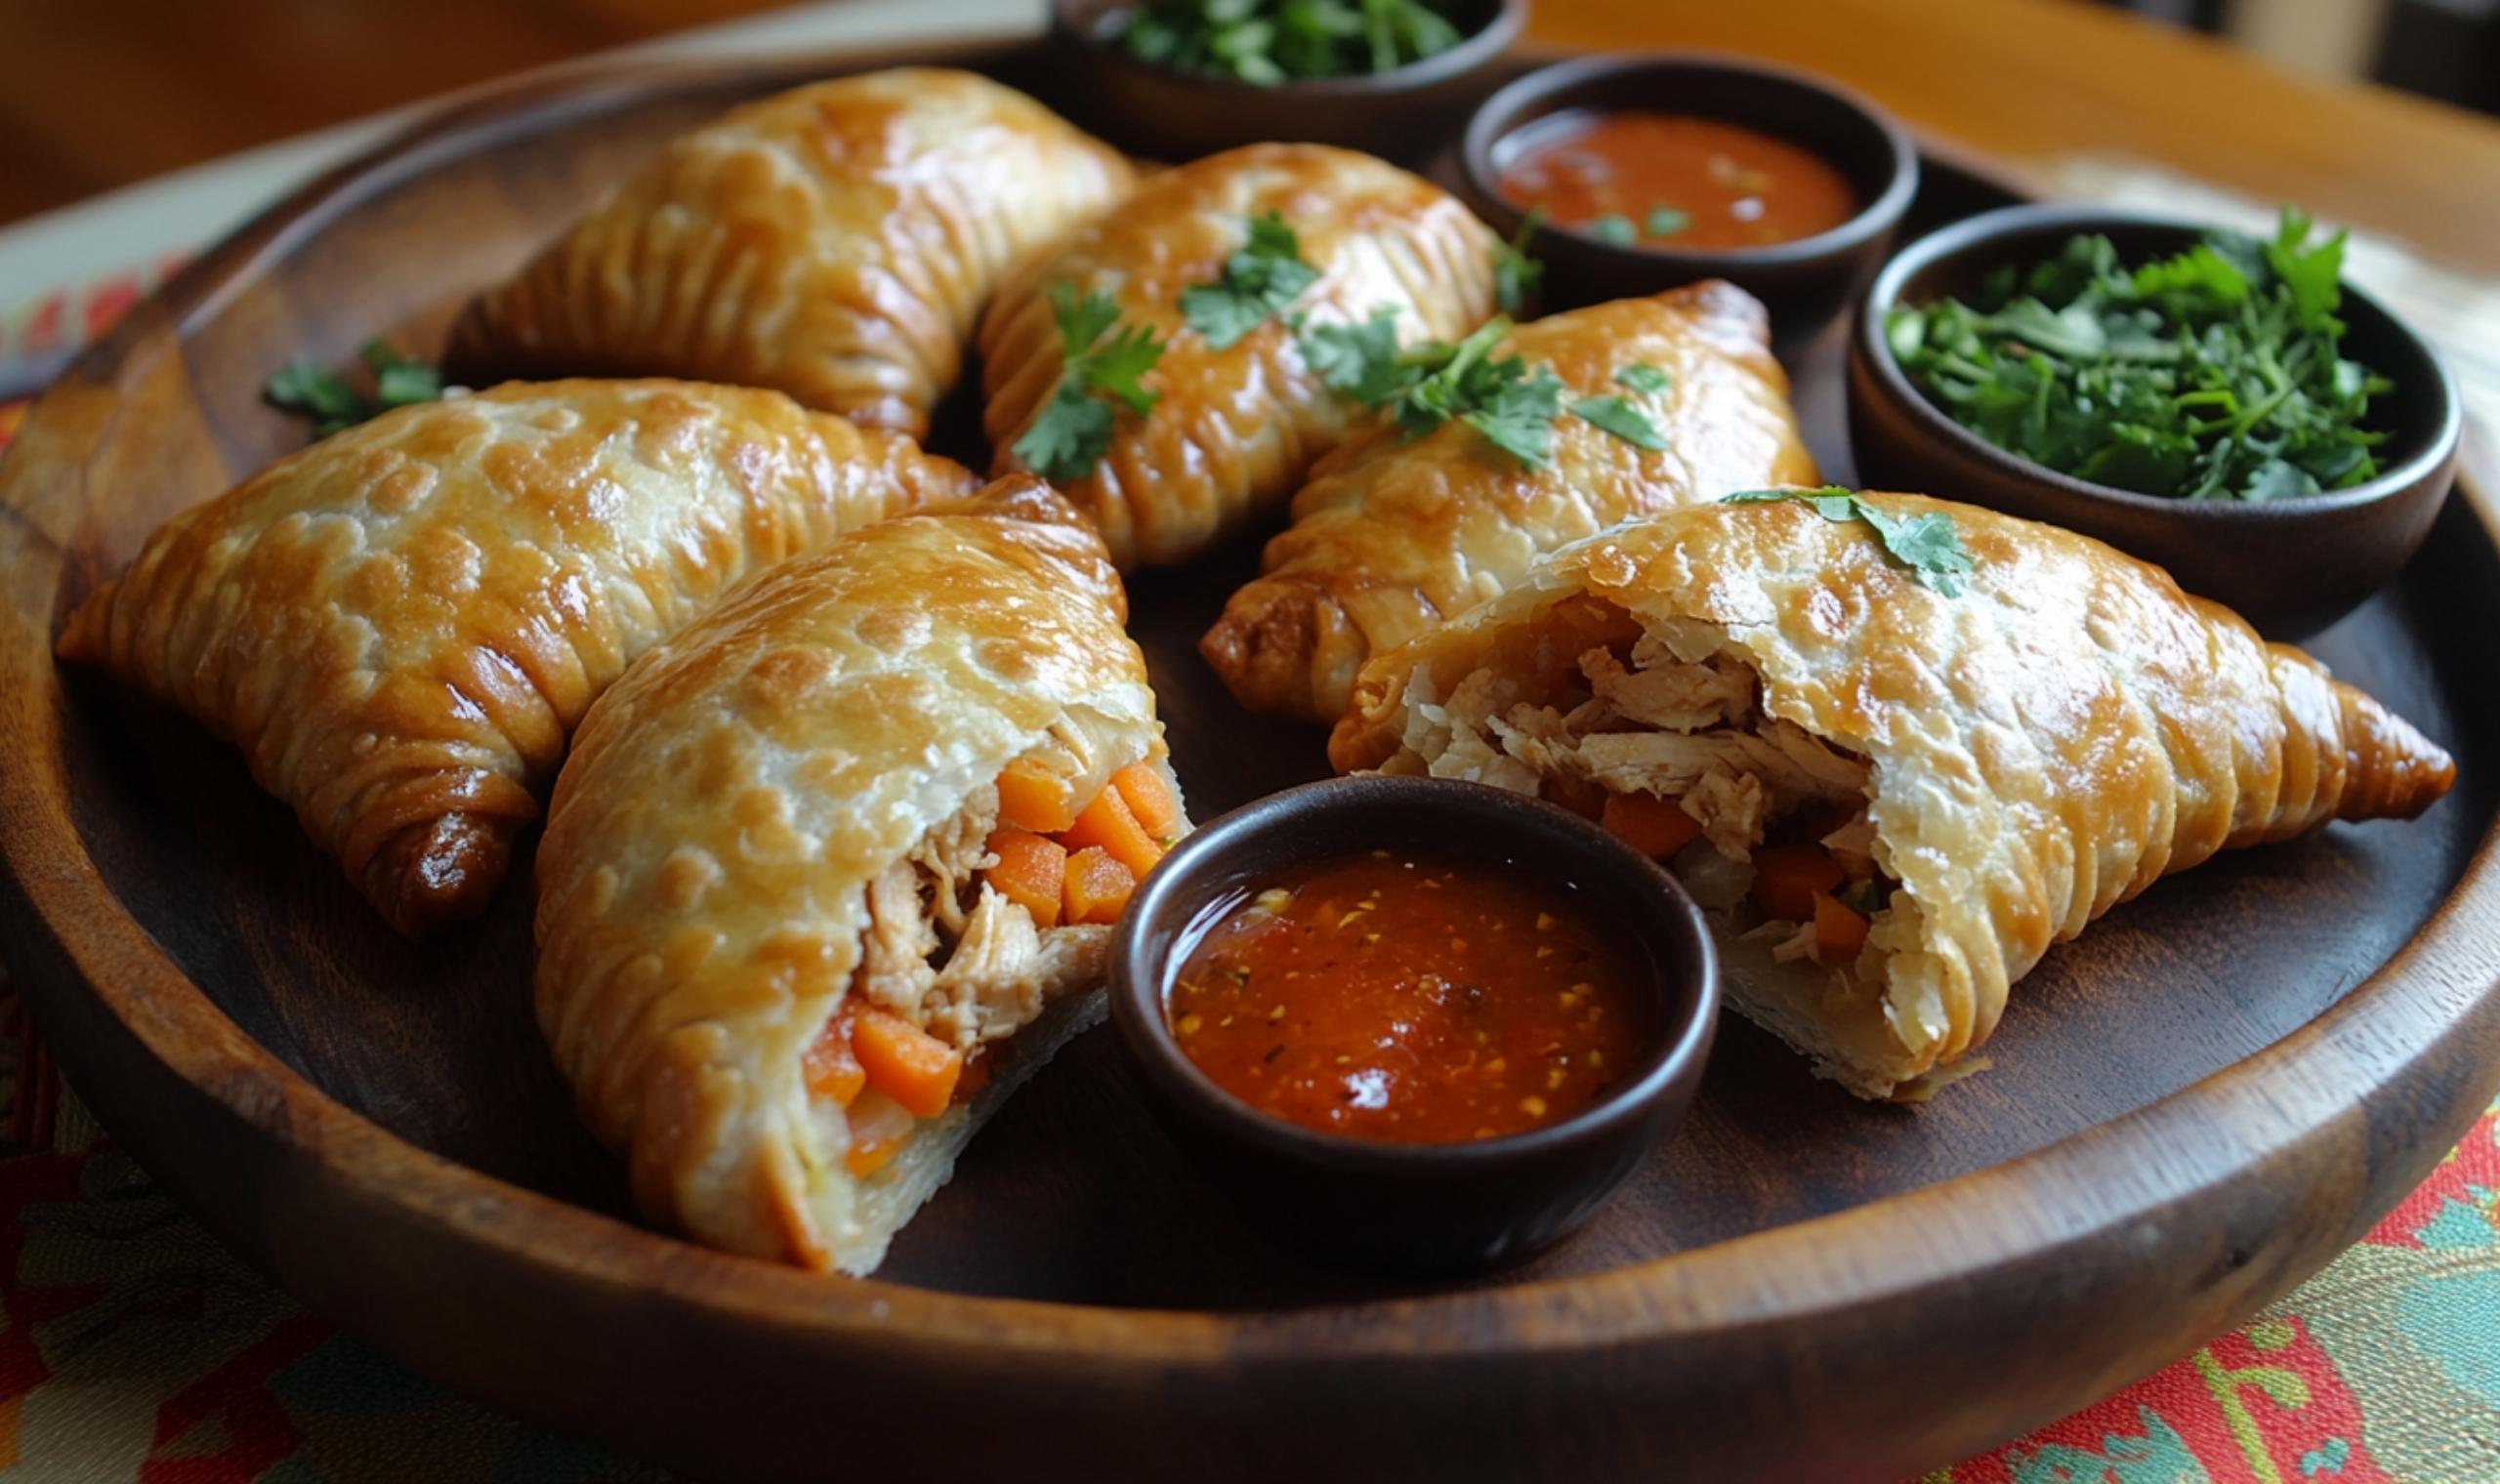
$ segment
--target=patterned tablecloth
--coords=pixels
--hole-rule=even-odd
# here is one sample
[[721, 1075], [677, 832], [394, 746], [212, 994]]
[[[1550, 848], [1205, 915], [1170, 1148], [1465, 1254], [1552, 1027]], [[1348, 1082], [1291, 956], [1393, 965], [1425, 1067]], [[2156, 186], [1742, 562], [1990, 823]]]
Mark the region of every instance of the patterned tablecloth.
[[[0, 1474], [12, 1479], [195, 1484], [468, 1480], [543, 1484], [664, 1478], [657, 1469], [512, 1420], [447, 1393], [326, 1324], [225, 1250], [110, 1142], [63, 1086], [16, 1000], [0, 987], [0, 1096], [8, 1116], [0, 1150]], [[2500, 1106], [2493, 1107], [2415, 1193], [2331, 1266], [2250, 1323], [2078, 1414], [1986, 1456], [1924, 1477], [1932, 1484], [2500, 1484]], [[0, 283], [0, 370], [90, 339], [181, 261], [176, 254], [141, 268], [35, 294], [36, 285]], [[0, 451], [24, 414], [20, 404], [0, 404]]]

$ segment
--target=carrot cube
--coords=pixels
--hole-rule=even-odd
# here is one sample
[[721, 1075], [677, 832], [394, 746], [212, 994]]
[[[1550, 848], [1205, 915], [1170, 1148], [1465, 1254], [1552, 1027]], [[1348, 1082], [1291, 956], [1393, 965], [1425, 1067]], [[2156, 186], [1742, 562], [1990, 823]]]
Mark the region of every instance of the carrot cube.
[[1766, 912], [1777, 919], [1801, 923], [1814, 920], [1814, 893], [1834, 891], [1846, 882], [1846, 873], [1825, 848], [1813, 844], [1759, 849], [1753, 853], [1752, 862], [1755, 872], [1754, 894]]
[[1169, 841], [1180, 835], [1183, 819], [1174, 792], [1152, 760], [1142, 760], [1117, 770], [1110, 780], [1145, 832], [1157, 842]]
[[1644, 792], [1618, 793], [1608, 791], [1604, 797], [1600, 821], [1603, 828], [1644, 853], [1659, 859], [1672, 856], [1700, 836], [1702, 827], [1676, 801]]
[[963, 1067], [963, 1053], [890, 1010], [871, 1006], [857, 1013], [852, 1045], [867, 1084], [886, 1094], [918, 1118], [932, 1118], [944, 1111]]
[[1091, 846], [1075, 851], [1067, 861], [1064, 920], [1071, 924], [1107, 924], [1116, 922], [1134, 890], [1137, 879], [1130, 869], [1101, 846]]
[[1826, 963], [1843, 963], [1854, 959], [1867, 941], [1870, 921], [1827, 892], [1816, 892], [1813, 897], [1813, 922], [1818, 951]]
[[847, 1012], [835, 1014], [803, 1056], [803, 1075], [811, 1096], [847, 1108], [865, 1087], [865, 1074], [852, 1050], [853, 1017]]
[[1044, 836], [1067, 829], [1076, 817], [1066, 781], [1028, 757], [1010, 763], [997, 780], [1001, 824]]
[[986, 847], [999, 861], [983, 873], [983, 880], [1007, 898], [1024, 907], [1038, 928], [1057, 927], [1061, 918], [1068, 850], [1057, 843], [1021, 829], [1003, 828], [990, 835]]
[[1060, 834], [1061, 842], [1074, 851], [1098, 846], [1126, 868], [1133, 878], [1143, 878], [1159, 862], [1164, 850], [1143, 825], [1115, 787], [1105, 787], [1077, 816], [1073, 824]]

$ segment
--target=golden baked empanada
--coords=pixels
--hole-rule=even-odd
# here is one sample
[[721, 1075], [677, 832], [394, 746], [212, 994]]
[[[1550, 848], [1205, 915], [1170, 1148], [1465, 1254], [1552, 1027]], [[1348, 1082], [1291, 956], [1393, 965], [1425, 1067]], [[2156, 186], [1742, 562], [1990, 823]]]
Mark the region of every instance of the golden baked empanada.
[[1123, 595], [1092, 528], [1037, 480], [999, 485], [961, 512], [907, 516], [848, 535], [826, 552], [767, 572], [628, 673], [593, 709], [558, 785], [539, 854], [537, 1008], [549, 1043], [596, 1132], [629, 1157], [637, 1200], [655, 1217], [729, 1251], [868, 1272], [1000, 1098], [1102, 1010], [1097, 981], [1117, 904], [1095, 878], [1146, 868], [1186, 827], [1141, 654], [1122, 630]]
[[1674, 865], [1714, 921], [1730, 1000], [1861, 1096], [1919, 1095], [1989, 1036], [2015, 980], [2107, 909], [2221, 849], [2280, 840], [2339, 818], [2412, 817], [2443, 796], [2455, 774], [2446, 753], [2295, 647], [2264, 642], [2236, 614], [2182, 593], [2164, 572], [2064, 530], [1912, 495], [1696, 506], [1623, 524], [1553, 553], [1496, 598], [1366, 665], [1330, 746], [1337, 766], [1473, 778], [1587, 809]]
[[1555, 371], [1572, 397], [1625, 396], [1644, 411], [1664, 446], [1646, 449], [1573, 414], [1556, 420], [1551, 463], [1531, 470], [1458, 422], [1410, 441], [1392, 424], [1369, 428], [1320, 463], [1292, 504], [1293, 524], [1267, 546], [1261, 577], [1240, 589], [1200, 648], [1244, 706], [1329, 721], [1342, 711], [1356, 670], [1372, 654], [1403, 642], [1440, 619], [1505, 590], [1538, 555], [1623, 518], [1755, 486], [1812, 482], [1816, 475], [1787, 399], [1787, 379], [1769, 350], [1767, 314], [1756, 300], [1730, 285], [1713, 280], [1646, 298], [1604, 304], [1522, 325], [1508, 342], [1508, 352]]
[[[1295, 325], [1344, 325], [1394, 309], [1400, 343], [1460, 338], [1492, 313], [1499, 241], [1457, 201], [1434, 185], [1368, 155], [1315, 144], [1258, 144], [1210, 156], [1147, 180], [1135, 194], [1005, 284], [980, 326], [985, 418], [998, 472], [1035, 467], [1017, 446], [1053, 402], [1066, 359], [1052, 294], [1106, 295], [1123, 333], [1149, 332], [1164, 348], [1143, 387], [1159, 398], [1146, 415], [1121, 410], [1104, 450], [1076, 471], [1041, 469], [1098, 522], [1120, 568], [1183, 562], [1287, 498], [1312, 461], [1345, 434], [1352, 409], [1324, 384], [1301, 350]], [[1255, 247], [1254, 223], [1274, 213], [1313, 276], [1239, 338], [1193, 329], [1183, 296], [1223, 282], [1234, 258]]]
[[813, 407], [920, 436], [933, 407], [956, 380], [975, 320], [1003, 271], [1121, 197], [1133, 179], [1126, 160], [1022, 94], [965, 71], [906, 67], [813, 84], [744, 105], [676, 141], [505, 285], [476, 301], [454, 332], [448, 364], [461, 376], [657, 375], [772, 388]]
[[179, 514], [151, 537], [126, 574], [92, 594], [72, 615], [59, 646], [62, 659], [98, 663], [242, 746], [260, 784], [294, 806], [305, 828], [395, 926], [413, 934], [480, 910], [504, 873], [511, 837], [539, 812], [532, 790], [552, 775], [584, 710], [629, 662], [691, 619], [747, 571], [824, 545], [841, 530], [978, 487], [972, 474], [895, 435], [803, 409], [777, 393], [668, 382], [523, 384], [393, 412], [297, 452], [220, 497]]

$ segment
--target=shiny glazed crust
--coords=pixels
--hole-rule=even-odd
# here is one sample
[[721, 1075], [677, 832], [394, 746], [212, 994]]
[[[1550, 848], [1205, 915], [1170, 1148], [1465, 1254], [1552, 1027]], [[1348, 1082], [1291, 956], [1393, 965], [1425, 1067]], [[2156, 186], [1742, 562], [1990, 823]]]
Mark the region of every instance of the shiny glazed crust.
[[1126, 201], [1004, 284], [980, 329], [986, 431], [996, 451], [995, 473], [1021, 468], [1013, 449], [1052, 394], [1063, 364], [1062, 348], [1044, 291], [1059, 281], [1113, 297], [1124, 324], [1148, 327], [1169, 346], [1145, 384], [1162, 399], [1145, 419], [1122, 410], [1109, 449], [1091, 474], [1058, 484], [1098, 522], [1120, 568], [1184, 562], [1284, 500], [1313, 461], [1345, 435], [1350, 411], [1305, 362], [1280, 315], [1220, 351], [1188, 325], [1178, 301], [1183, 289], [1217, 280], [1256, 216], [1275, 210], [1298, 231], [1302, 258], [1323, 273], [1290, 308], [1312, 323], [1355, 322], [1395, 307], [1402, 342], [1461, 338], [1492, 313], [1497, 239], [1464, 206], [1435, 186], [1366, 154], [1312, 144], [1258, 144], [1214, 155], [1149, 179]]
[[[1018, 480], [983, 497], [973, 513], [911, 516], [869, 528], [764, 575], [631, 672], [595, 706], [556, 792], [539, 854], [537, 998], [539, 1021], [594, 1130], [629, 1156], [637, 1199], [655, 1217], [730, 1251], [857, 1271], [873, 1266], [891, 1234], [938, 1181], [977, 1119], [959, 1112], [916, 1135], [898, 1172], [854, 1181], [808, 1092], [801, 1058], [837, 1009], [861, 958], [867, 885], [1057, 726], [1125, 760], [1165, 756], [1142, 655], [1122, 630], [1122, 593], [1092, 529], [1037, 481]], [[1006, 1044], [1028, 1072], [1025, 1040], [1063, 1037], [1085, 1013], [1062, 1006]]]
[[935, 403], [955, 383], [976, 317], [1004, 270], [1121, 197], [1133, 179], [1126, 160], [1022, 94], [964, 71], [908, 67], [815, 84], [747, 104], [676, 141], [514, 279], [474, 303], [455, 331], [449, 359], [455, 371], [514, 375], [665, 375], [771, 388], [813, 407], [920, 436]]
[[511, 837], [539, 813], [533, 791], [554, 772], [585, 709], [629, 662], [691, 619], [750, 569], [823, 546], [842, 530], [976, 487], [971, 474], [900, 437], [802, 409], [777, 393], [667, 382], [525, 384], [393, 412], [287, 457], [222, 496], [178, 515], [150, 538], [126, 575], [92, 594], [72, 615], [59, 646], [62, 659], [97, 663], [242, 746], [260, 784], [294, 806], [305, 828], [399, 929], [414, 934], [480, 910], [504, 874]]
[[1730, 975], [1736, 1004], [1817, 1060], [1818, 1069], [1865, 1096], [1906, 1093], [1987, 1039], [2015, 979], [2110, 907], [2224, 849], [2284, 839], [2336, 819], [2411, 817], [2441, 798], [2455, 778], [2449, 755], [2296, 648], [2264, 642], [2236, 614], [2182, 593], [2165, 573], [2079, 535], [1976, 509], [1903, 495], [1883, 495], [1887, 510], [1950, 512], [1978, 566], [1963, 597], [1942, 598], [1889, 560], [1862, 521], [1831, 522], [1797, 503], [1695, 507], [1626, 524], [1555, 552], [1504, 595], [1365, 666], [1329, 750], [1337, 767], [1414, 771], [1421, 763], [1400, 741], [1411, 702], [1428, 702], [1481, 667], [1530, 686], [1558, 661], [1538, 642], [1547, 610], [1576, 593], [1606, 598], [1650, 627], [1689, 620], [1716, 628], [1761, 677], [1764, 709], [1870, 761], [1877, 863], [1902, 886], [1871, 940], [1882, 970], [1854, 993], [1802, 1003]]
[[[1621, 519], [1746, 488], [1813, 483], [1817, 477], [1787, 399], [1788, 381], [1768, 348], [1768, 317], [1759, 302], [1726, 282], [1708, 281], [1646, 298], [1609, 303], [1529, 323], [1513, 335], [1507, 352], [1552, 366], [1574, 396], [1623, 394], [1641, 403], [1667, 443], [1647, 451], [1573, 416], [1557, 421], [1551, 466], [1531, 471], [1458, 422], [1410, 442], [1392, 426], [1367, 429], [1320, 463], [1292, 503], [1293, 525], [1267, 545], [1261, 577], [1240, 589], [1200, 647], [1243, 706], [1329, 722], [1340, 714], [1363, 660], [1507, 588], [1538, 555]], [[1671, 379], [1665, 392], [1645, 396], [1617, 384], [1616, 374], [1633, 363], [1654, 365]]]

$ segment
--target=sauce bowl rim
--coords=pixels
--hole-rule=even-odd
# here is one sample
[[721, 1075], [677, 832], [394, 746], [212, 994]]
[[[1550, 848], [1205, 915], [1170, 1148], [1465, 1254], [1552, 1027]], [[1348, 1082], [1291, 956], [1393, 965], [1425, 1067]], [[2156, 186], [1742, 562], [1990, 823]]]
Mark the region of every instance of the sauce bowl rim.
[[2155, 228], [2202, 239], [2207, 233], [2236, 229], [2154, 211], [2086, 202], [2033, 202], [2001, 207], [1938, 227], [1901, 248], [1886, 263], [1861, 300], [1851, 342], [1888, 398], [1902, 408], [1925, 435], [1948, 443], [2012, 477], [2027, 479], [2062, 493], [2179, 519], [2229, 522], [2274, 521], [2353, 510], [2388, 499], [2431, 475], [2457, 456], [2462, 436], [2463, 407], [2452, 370], [2431, 343], [2405, 319], [2348, 274], [2338, 276], [2347, 310], [2356, 302], [2409, 345], [2436, 376], [2431, 388], [2402, 388], [2388, 395], [2435, 397], [2437, 429], [2409, 456], [2358, 485], [2276, 501], [2202, 500], [2146, 494], [2087, 480], [1999, 447], [1954, 419], [1910, 379], [1894, 354], [1885, 323], [1909, 280], [1950, 260], [2002, 245], [2003, 239], [2038, 231], [2063, 231], [2069, 235], [2111, 227]]
[[[1433, 1171], [1458, 1176], [1625, 1134], [1707, 1058], [1722, 999], [1717, 948], [1700, 909], [1665, 868], [1592, 823], [1556, 805], [1484, 784], [1459, 780], [1367, 773], [1305, 783], [1253, 801], [1195, 830], [1146, 878], [1116, 928], [1108, 958], [1109, 1012], [1133, 1060], [1178, 1103], [1270, 1152], [1346, 1173]], [[1202, 935], [1176, 936], [1173, 956], [1149, 960], [1143, 926], [1179, 910], [1198, 876], [1253, 837], [1293, 826], [1313, 810], [1381, 806], [1381, 795], [1396, 808], [1447, 807], [1454, 800], [1487, 829], [1520, 829], [1497, 821], [1531, 811], [1578, 836], [1580, 849], [1645, 882], [1661, 898], [1658, 916], [1628, 927], [1654, 969], [1638, 988], [1654, 996], [1660, 1018], [1636, 1072], [1584, 1110], [1540, 1128], [1489, 1138], [1447, 1143], [1399, 1143], [1309, 1130], [1255, 1108], [1206, 1075], [1179, 1045], [1165, 1013], [1169, 979]], [[1679, 957], [1667, 935], [1691, 943], [1690, 988], [1679, 992]], [[1520, 830], [1518, 859], [1554, 851], [1550, 840]]]
[[[1527, 214], [1501, 193], [1493, 159], [1496, 146], [1521, 127], [1518, 116], [1538, 100], [1615, 74], [1651, 70], [1663, 72], [1716, 71], [1743, 74], [1821, 94], [1842, 105], [1883, 140], [1893, 165], [1882, 187], [1843, 223], [1813, 235], [1753, 248], [1692, 249], [1641, 242], [1611, 243], [1575, 228], [1548, 225], [1543, 230], [1568, 234], [1569, 241], [1587, 250], [1616, 253], [1668, 268], [1687, 266], [1704, 273], [1719, 265], [1737, 269], [1780, 268], [1856, 251], [1898, 225], [1919, 185], [1919, 153], [1905, 127], [1864, 94], [1815, 74], [1733, 53], [1709, 50], [1669, 50], [1596, 54], [1557, 62], [1521, 74], [1491, 94], [1471, 114], [1462, 137], [1460, 166], [1477, 197], [1509, 217], [1495, 226], [1513, 232]], [[1799, 142], [1767, 129], [1759, 131], [1811, 149]]]

